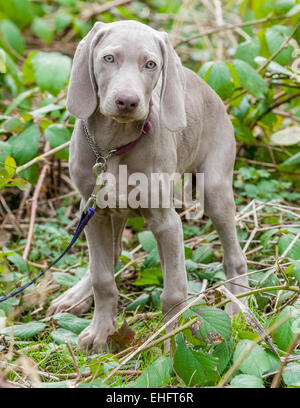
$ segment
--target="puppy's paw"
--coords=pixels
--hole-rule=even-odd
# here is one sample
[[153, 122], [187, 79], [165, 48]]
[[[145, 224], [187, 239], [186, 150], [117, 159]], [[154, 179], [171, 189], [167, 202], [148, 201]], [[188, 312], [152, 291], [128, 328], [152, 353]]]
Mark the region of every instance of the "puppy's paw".
[[82, 348], [86, 354], [91, 354], [106, 353], [110, 351], [110, 345], [108, 341], [109, 335], [115, 330], [113, 325], [106, 326], [102, 325], [98, 325], [91, 323], [92, 324], [82, 331], [78, 338], [78, 346]]
[[92, 295], [86, 298], [79, 299], [71, 293], [67, 291], [52, 301], [48, 309], [47, 308], [46, 316], [48, 317], [53, 315], [59, 313], [66, 311], [75, 315], [79, 316], [87, 312], [90, 308], [92, 304], [93, 299]]

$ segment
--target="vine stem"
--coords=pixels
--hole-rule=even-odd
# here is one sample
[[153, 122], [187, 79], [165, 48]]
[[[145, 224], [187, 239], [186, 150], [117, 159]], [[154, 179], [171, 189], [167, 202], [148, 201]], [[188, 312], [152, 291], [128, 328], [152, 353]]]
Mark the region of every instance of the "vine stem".
[[[279, 285], [277, 286], [267, 287], [255, 289], [254, 290], [242, 293], [243, 294], [236, 295], [237, 298], [240, 298], [252, 295], [258, 293], [263, 292], [267, 292], [275, 290], [283, 290], [297, 292], [295, 293], [300, 294], [300, 288], [293, 286]], [[217, 307], [221, 307], [225, 305], [225, 304], [229, 302], [229, 300], [224, 301], [215, 306]]]

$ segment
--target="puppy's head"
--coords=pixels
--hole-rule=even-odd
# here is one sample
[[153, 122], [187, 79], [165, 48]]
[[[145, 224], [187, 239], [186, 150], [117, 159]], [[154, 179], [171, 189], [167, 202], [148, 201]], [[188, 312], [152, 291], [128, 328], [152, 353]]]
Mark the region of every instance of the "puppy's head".
[[161, 74], [162, 76], [161, 99], [160, 110], [163, 121], [169, 129], [174, 130], [185, 127], [184, 92], [184, 73], [179, 59], [170, 44], [166, 34], [155, 30], [143, 24], [133, 21], [126, 21], [106, 24], [102, 23], [96, 23], [93, 28], [79, 44], [74, 57], [67, 99], [67, 108], [75, 116], [82, 119], [88, 119], [98, 108], [101, 114], [123, 123], [146, 119], [149, 109], [152, 92], [156, 85]]

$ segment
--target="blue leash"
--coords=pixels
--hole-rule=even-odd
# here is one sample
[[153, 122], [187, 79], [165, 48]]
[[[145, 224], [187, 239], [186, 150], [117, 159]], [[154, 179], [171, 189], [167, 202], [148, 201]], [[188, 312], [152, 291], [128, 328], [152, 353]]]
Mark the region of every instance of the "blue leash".
[[15, 296], [23, 291], [37, 280], [47, 272], [47, 271], [61, 260], [64, 255], [68, 252], [77, 240], [79, 237], [81, 233], [89, 221], [93, 216], [95, 213], [95, 209], [93, 208], [88, 208], [87, 210], [82, 212], [80, 220], [76, 228], [72, 239], [69, 245], [68, 246], [60, 256], [52, 262], [50, 266], [48, 266], [46, 270], [43, 271], [37, 276], [23, 286], [7, 295], [1, 298], [0, 299], [0, 303], [3, 302], [8, 299]]
[[60, 256], [51, 263], [47, 268], [25, 285], [5, 296], [0, 299], [0, 303], [10, 298], [15, 296], [23, 291], [41, 277], [65, 255], [72, 247], [89, 221], [95, 213], [97, 195], [104, 183], [102, 175], [106, 170], [106, 162], [109, 157], [114, 154], [117, 155], [123, 154], [136, 145], [137, 142], [141, 139], [143, 135], [151, 130], [150, 114], [151, 106], [153, 103], [152, 98], [150, 103], [149, 113], [140, 135], [136, 140], [120, 147], [113, 149], [108, 149], [105, 156], [99, 153], [97, 144], [93, 136], [89, 131], [86, 122], [82, 121], [83, 129], [90, 147], [96, 156], [96, 162], [92, 169], [94, 177], [96, 181], [93, 192], [87, 201], [79, 222], [75, 230], [73, 238], [68, 246]]

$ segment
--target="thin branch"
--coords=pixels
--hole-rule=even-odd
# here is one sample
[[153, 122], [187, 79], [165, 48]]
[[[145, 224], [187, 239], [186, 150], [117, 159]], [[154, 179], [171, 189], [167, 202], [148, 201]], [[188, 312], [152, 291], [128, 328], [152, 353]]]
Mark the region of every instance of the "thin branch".
[[[47, 162], [45, 162], [42, 169], [37, 183], [34, 192], [32, 201], [31, 212], [29, 228], [27, 240], [25, 248], [23, 254], [23, 258], [26, 262], [27, 261], [30, 250], [32, 240], [33, 236], [33, 231], [36, 217], [37, 207], [37, 203], [44, 180], [49, 166]], [[45, 148], [46, 151], [49, 147], [49, 144], [47, 141]]]
[[68, 341], [69, 340], [65, 340], [66, 345], [71, 356], [76, 373], [75, 384], [80, 380], [80, 376], [81, 376], [78, 364], [75, 356], [71, 346], [70, 345]]
[[102, 13], [110, 10], [111, 8], [120, 6], [124, 5], [133, 1], [134, 0], [114, 0], [108, 2], [104, 4], [91, 4], [88, 8], [86, 3], [83, 4], [84, 8], [84, 9], [80, 15], [79, 14], [79, 19], [86, 21], [90, 19], [91, 17], [96, 16]]
[[257, 71], [259, 73], [263, 70], [269, 65], [271, 61], [273, 61], [276, 57], [287, 45], [292, 38], [300, 27], [300, 23], [298, 23], [294, 28], [291, 33], [285, 40], [277, 50], [266, 60], [264, 64], [259, 67]]
[[0, 196], [0, 201], [2, 205], [6, 211], [11, 220], [12, 223], [15, 227], [19, 234], [24, 235], [24, 230], [23, 232], [22, 228], [17, 219], [13, 213], [10, 209], [1, 193]]
[[246, 321], [249, 323], [262, 339], [264, 339], [267, 344], [272, 350], [276, 356], [280, 359], [280, 357], [274, 345], [270, 336], [266, 334], [264, 328], [250, 309], [240, 301], [238, 300], [236, 296], [231, 293], [228, 289], [223, 286], [222, 286], [218, 288], [218, 290], [234, 303], [237, 304], [244, 316]]
[[175, 46], [177, 47], [178, 46], [189, 42], [199, 38], [200, 37], [209, 35], [224, 31], [235, 29], [237, 27], [243, 27], [260, 24], [268, 22], [274, 20], [289, 18], [291, 17], [284, 15], [279, 15], [281, 16], [276, 16], [259, 19], [235, 24], [227, 24], [223, 26], [218, 27], [214, 29], [208, 30], [185, 39], [181, 39]]
[[41, 155], [36, 157], [30, 161], [21, 166], [20, 166], [16, 169], [16, 173], [18, 173], [33, 165], [34, 164], [44, 160], [45, 159], [50, 156], [64, 149], [69, 147], [70, 143], [70, 141], [67, 142], [53, 149], [49, 150]]
[[283, 104], [287, 103], [294, 99], [298, 97], [300, 97], [300, 91], [296, 93], [288, 96], [286, 98], [277, 100], [270, 105], [267, 110], [263, 113], [251, 124], [250, 129], [253, 129], [256, 125], [259, 120], [274, 109], [282, 105]]

